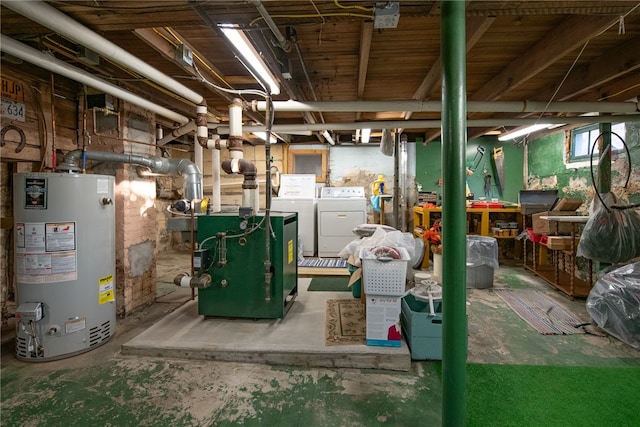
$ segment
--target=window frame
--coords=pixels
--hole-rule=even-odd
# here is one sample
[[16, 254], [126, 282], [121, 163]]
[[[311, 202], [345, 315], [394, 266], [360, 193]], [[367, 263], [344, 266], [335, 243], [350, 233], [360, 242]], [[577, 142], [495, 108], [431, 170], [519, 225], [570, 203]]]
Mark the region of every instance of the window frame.
[[[299, 173], [314, 173], [316, 176], [315, 183], [326, 183], [327, 177], [327, 150], [308, 149], [290, 150], [288, 152], [288, 158], [287, 173], [294, 174]], [[296, 157], [309, 156], [316, 156], [321, 155], [320, 176], [316, 172], [300, 171], [296, 171]]]
[[[600, 124], [590, 124], [590, 125], [579, 127], [571, 130], [569, 137], [568, 159], [567, 163], [571, 164], [589, 162], [590, 158], [590, 153], [576, 155], [576, 138], [581, 135], [595, 131], [597, 132], [596, 138], [600, 137]], [[588, 141], [587, 151], [591, 150], [592, 145], [595, 141], [589, 134]], [[612, 147], [611, 153], [620, 153], [624, 151], [624, 147], [614, 148]], [[621, 142], [617, 137], [613, 136], [611, 141], [612, 145]], [[624, 122], [612, 123], [612, 129], [617, 134], [613, 129], [614, 126], [618, 125], [622, 125], [626, 127]], [[599, 154], [598, 144], [595, 148], [594, 154]], [[599, 158], [596, 155], [593, 159], [595, 164]]]

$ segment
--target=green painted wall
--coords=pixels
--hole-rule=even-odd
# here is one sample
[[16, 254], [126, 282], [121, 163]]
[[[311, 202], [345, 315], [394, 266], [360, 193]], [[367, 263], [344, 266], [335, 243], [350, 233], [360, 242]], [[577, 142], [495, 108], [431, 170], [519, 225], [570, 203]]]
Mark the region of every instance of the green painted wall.
[[[467, 178], [470, 191], [474, 194], [476, 199], [480, 197], [485, 197], [484, 184], [486, 175], [491, 175], [491, 190], [488, 198], [498, 198], [504, 201], [517, 202], [520, 189], [524, 189], [523, 168], [524, 151], [522, 147], [500, 142], [494, 137], [483, 137], [468, 142], [466, 153], [466, 166], [471, 169], [475, 168], [474, 173]], [[442, 175], [441, 154], [441, 141], [434, 141], [425, 146], [420, 143], [416, 143], [416, 182], [422, 185], [422, 191], [434, 191], [440, 194], [442, 189], [437, 184]], [[492, 154], [494, 148], [503, 146], [504, 156], [504, 191], [498, 188], [496, 167]], [[480, 156], [477, 147], [484, 147], [484, 155]]]
[[[584, 210], [588, 209], [588, 204], [593, 198], [595, 194], [592, 184], [590, 169], [588, 165], [565, 165], [566, 139], [569, 133], [557, 132], [536, 140], [531, 141], [528, 146], [528, 189], [557, 189], [560, 196], [575, 197], [581, 198], [585, 201]], [[626, 189], [622, 187], [629, 165], [626, 155], [614, 155], [612, 161], [612, 191], [626, 202], [633, 203], [640, 203], [640, 123], [636, 122], [626, 123], [626, 130], [625, 141], [631, 154], [632, 174]], [[611, 138], [617, 140], [615, 136]]]

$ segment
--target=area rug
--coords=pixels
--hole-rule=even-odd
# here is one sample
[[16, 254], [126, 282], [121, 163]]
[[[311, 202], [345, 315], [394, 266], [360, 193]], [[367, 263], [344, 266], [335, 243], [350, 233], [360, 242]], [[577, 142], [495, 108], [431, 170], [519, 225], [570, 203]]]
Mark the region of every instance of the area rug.
[[328, 299], [326, 303], [325, 342], [326, 346], [339, 345], [348, 345], [365, 344], [366, 334], [366, 325], [364, 308], [364, 304], [358, 299]]
[[351, 292], [351, 289], [348, 285], [349, 277], [341, 276], [314, 276], [309, 284], [308, 291], [342, 291]]
[[298, 263], [298, 266], [301, 267], [329, 268], [347, 268], [347, 261], [343, 259], [338, 259], [330, 258], [326, 259], [322, 258], [306, 258]]
[[585, 333], [584, 329], [579, 327], [585, 323], [578, 318], [561, 305], [547, 297], [539, 291], [525, 290], [495, 289], [496, 294], [501, 297], [514, 312], [532, 327], [542, 334], [548, 335]]

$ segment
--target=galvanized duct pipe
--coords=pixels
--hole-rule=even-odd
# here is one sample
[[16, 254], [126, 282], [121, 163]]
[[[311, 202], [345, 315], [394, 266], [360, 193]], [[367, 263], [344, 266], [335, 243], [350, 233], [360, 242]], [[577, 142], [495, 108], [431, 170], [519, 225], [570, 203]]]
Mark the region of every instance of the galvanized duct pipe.
[[89, 48], [103, 56], [112, 60], [117, 63], [125, 65], [132, 70], [144, 76], [165, 88], [196, 104], [202, 104], [204, 97], [156, 69], [68, 16], [42, 1], [37, 1], [4, 1], [2, 5], [76, 42]]
[[39, 51], [4, 35], [0, 35], [0, 49], [4, 52], [47, 70], [69, 78], [76, 81], [129, 102], [161, 116], [182, 124], [189, 122], [189, 118], [163, 107], [148, 101], [104, 80], [100, 79], [85, 71], [70, 65], [52, 56]]
[[110, 162], [135, 164], [149, 169], [147, 170], [139, 168], [138, 173], [142, 176], [169, 175], [181, 175], [185, 180], [185, 198], [190, 200], [195, 199], [201, 199], [203, 195], [202, 186], [202, 174], [195, 163], [188, 159], [180, 158], [174, 158], [170, 159], [154, 156], [144, 156], [120, 153], [116, 153], [100, 151], [91, 151], [75, 150], [67, 153], [62, 164], [58, 166], [58, 170], [75, 171], [81, 171], [80, 161], [83, 159]]

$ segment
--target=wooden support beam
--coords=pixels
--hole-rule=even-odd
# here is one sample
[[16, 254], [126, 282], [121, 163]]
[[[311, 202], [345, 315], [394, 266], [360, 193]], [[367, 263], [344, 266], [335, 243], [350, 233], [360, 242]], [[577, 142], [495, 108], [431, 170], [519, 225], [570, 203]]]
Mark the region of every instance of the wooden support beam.
[[559, 91], [557, 98], [558, 102], [572, 99], [582, 94], [592, 91], [598, 87], [617, 79], [623, 78], [626, 75], [634, 74], [636, 83], [640, 83], [640, 74], [636, 72], [640, 69], [640, 38], [634, 38], [624, 43], [595, 60], [574, 69], [569, 76]]
[[471, 100], [490, 101], [499, 99], [505, 94], [521, 85], [560, 59], [566, 56], [603, 31], [619, 20], [619, 16], [570, 16], [561, 22], [551, 31], [534, 45], [524, 56], [514, 59], [505, 69], [490, 80], [470, 97]]

